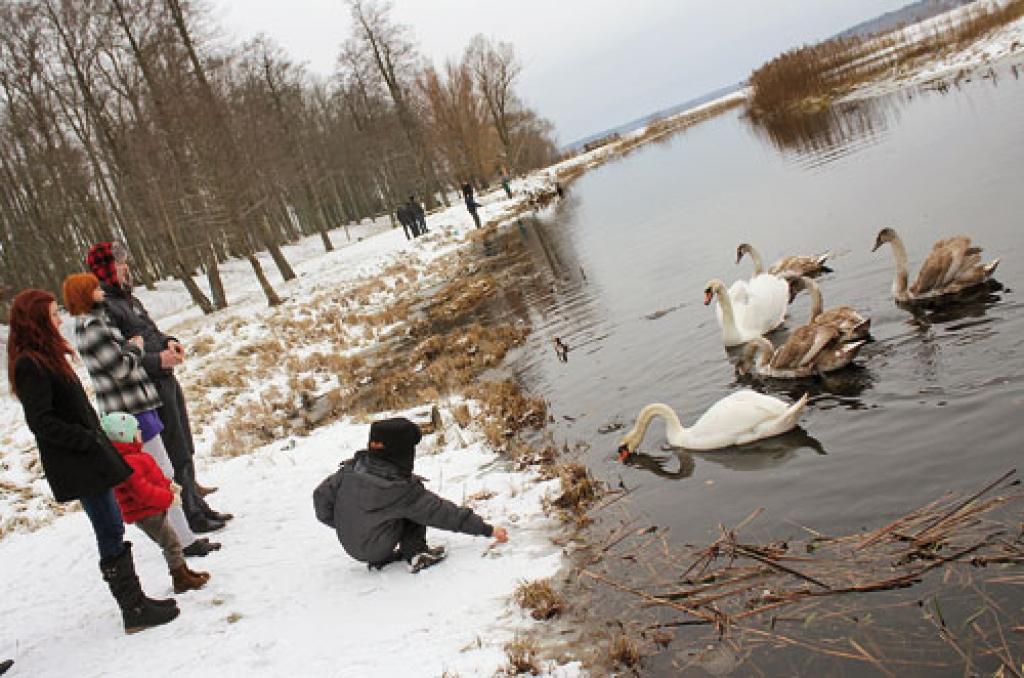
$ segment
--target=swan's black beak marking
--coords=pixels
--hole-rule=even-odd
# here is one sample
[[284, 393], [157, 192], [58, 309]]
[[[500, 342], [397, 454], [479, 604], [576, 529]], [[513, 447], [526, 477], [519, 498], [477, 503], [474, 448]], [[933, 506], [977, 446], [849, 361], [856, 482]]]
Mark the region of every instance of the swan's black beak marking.
[[877, 240], [873, 247], [871, 251], [874, 252], [883, 244], [881, 241]]
[[706, 289], [704, 292], [704, 305], [709, 305], [713, 298], [713, 291], [710, 289]]
[[624, 463], [631, 453], [627, 445], [624, 443], [618, 447], [619, 461], [620, 463]]

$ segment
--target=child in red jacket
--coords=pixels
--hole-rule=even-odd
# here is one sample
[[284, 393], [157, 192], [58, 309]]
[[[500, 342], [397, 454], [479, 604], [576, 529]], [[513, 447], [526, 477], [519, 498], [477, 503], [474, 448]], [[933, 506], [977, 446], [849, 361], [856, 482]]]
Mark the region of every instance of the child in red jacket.
[[181, 544], [167, 518], [167, 510], [172, 506], [180, 505], [179, 487], [166, 478], [151, 456], [144, 451], [137, 421], [133, 415], [121, 412], [114, 412], [101, 417], [101, 426], [113, 445], [134, 471], [124, 482], [113, 489], [125, 523], [134, 523], [161, 547], [171, 575], [175, 594], [202, 588], [210, 578], [209, 573], [192, 571], [188, 567], [183, 554]]

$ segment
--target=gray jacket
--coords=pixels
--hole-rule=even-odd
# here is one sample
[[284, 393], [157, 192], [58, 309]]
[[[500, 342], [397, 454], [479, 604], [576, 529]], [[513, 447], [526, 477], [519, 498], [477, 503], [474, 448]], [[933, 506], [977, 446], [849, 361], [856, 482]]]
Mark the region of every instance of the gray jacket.
[[469, 508], [458, 506], [427, 490], [418, 476], [403, 477], [393, 465], [363, 450], [356, 453], [354, 458], [343, 463], [338, 471], [325, 479], [316, 489], [313, 496], [315, 513], [319, 521], [335, 529], [342, 546], [351, 557], [362, 562], [379, 562], [389, 556], [399, 542], [405, 520], [439, 529], [479, 536], [492, 536], [493, 528]]

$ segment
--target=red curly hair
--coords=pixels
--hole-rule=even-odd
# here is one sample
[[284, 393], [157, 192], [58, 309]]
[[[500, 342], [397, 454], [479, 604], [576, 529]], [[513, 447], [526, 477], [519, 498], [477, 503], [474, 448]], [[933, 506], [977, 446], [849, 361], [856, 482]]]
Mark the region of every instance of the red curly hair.
[[67, 355], [73, 355], [73, 351], [63, 336], [54, 328], [50, 318], [50, 306], [55, 300], [55, 296], [45, 290], [28, 289], [19, 293], [12, 302], [9, 315], [9, 332], [7, 344], [7, 354], [8, 378], [11, 392], [17, 396], [15, 380], [15, 365], [18, 359], [24, 356], [30, 359], [42, 368], [60, 375], [70, 380], [77, 381], [77, 377], [67, 359]]

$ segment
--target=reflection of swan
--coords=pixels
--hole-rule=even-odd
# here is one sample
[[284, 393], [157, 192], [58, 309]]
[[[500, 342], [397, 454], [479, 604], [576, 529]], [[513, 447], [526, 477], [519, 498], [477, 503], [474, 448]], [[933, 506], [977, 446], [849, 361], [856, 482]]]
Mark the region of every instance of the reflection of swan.
[[[808, 449], [819, 455], [825, 455], [826, 451], [820, 442], [801, 428], [797, 427], [790, 432], [764, 440], [760, 440], [743, 447], [720, 450], [708, 453], [674, 450], [671, 455], [659, 456], [638, 452], [630, 454], [625, 464], [648, 471], [659, 477], [674, 480], [681, 480], [693, 476], [698, 458], [701, 462], [709, 462], [733, 471], [743, 472], [760, 471], [776, 467], [798, 457], [801, 450]], [[678, 467], [673, 462], [673, 458], [678, 461]], [[674, 466], [676, 470], [666, 470]]]
[[896, 272], [893, 285], [893, 294], [898, 302], [911, 302], [933, 300], [967, 290], [986, 282], [991, 277], [999, 263], [999, 258], [982, 265], [980, 255], [982, 248], [972, 246], [970, 237], [959, 235], [936, 242], [922, 266], [913, 285], [908, 288], [908, 262], [905, 246], [893, 228], [883, 228], [878, 234], [872, 252], [887, 243], [891, 244], [896, 265]]
[[659, 403], [649, 404], [640, 411], [635, 426], [621, 439], [619, 449], [620, 459], [624, 459], [638, 447], [652, 420], [658, 416], [665, 420], [667, 440], [672, 446], [695, 450], [709, 450], [738, 445], [742, 445], [789, 431], [794, 427], [807, 401], [807, 394], [791, 406], [779, 399], [749, 390], [740, 390], [721, 399], [709, 408], [691, 428], [687, 429], [682, 426], [674, 410], [667, 405]]
[[737, 373], [743, 375], [751, 373], [774, 378], [800, 378], [838, 370], [849, 365], [865, 342], [841, 342], [839, 332], [833, 327], [814, 325], [806, 325], [794, 331], [784, 345], [775, 351], [768, 339], [758, 338], [750, 341], [736, 367]]
[[721, 280], [711, 280], [706, 284], [704, 304], [708, 305], [717, 296], [716, 316], [721, 327], [723, 343], [727, 346], [734, 346], [767, 333], [778, 327], [785, 317], [789, 294], [787, 283], [776, 276], [763, 275], [754, 277], [747, 283], [738, 280], [727, 292]]
[[849, 306], [838, 306], [822, 311], [823, 301], [820, 289], [816, 282], [804, 276], [799, 276], [793, 282], [793, 287], [795, 291], [809, 290], [812, 300], [810, 318], [809, 322], [815, 325], [828, 326], [833, 327], [839, 331], [841, 341], [850, 341], [867, 338], [870, 331], [871, 319], [865, 317]]
[[[798, 276], [809, 276], [831, 271], [824, 263], [833, 255], [830, 251], [817, 256], [799, 255], [787, 256], [780, 259], [768, 269], [768, 273], [786, 278]], [[758, 251], [751, 244], [743, 243], [737, 247], [737, 265], [742, 259], [745, 254], [749, 254], [754, 263], [754, 269], [755, 275], [764, 274], [764, 269], [762, 260]]]

